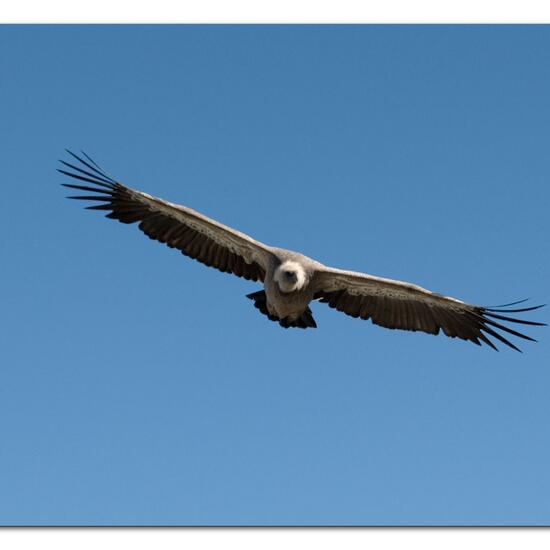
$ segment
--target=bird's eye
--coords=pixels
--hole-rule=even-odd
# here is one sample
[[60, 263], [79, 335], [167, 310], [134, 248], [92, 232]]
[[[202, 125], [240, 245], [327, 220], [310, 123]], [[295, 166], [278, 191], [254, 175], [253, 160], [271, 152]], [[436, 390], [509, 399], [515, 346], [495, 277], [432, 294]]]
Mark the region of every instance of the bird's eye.
[[291, 278], [294, 276], [294, 272], [292, 271], [286, 271], [285, 273], [286, 277]]

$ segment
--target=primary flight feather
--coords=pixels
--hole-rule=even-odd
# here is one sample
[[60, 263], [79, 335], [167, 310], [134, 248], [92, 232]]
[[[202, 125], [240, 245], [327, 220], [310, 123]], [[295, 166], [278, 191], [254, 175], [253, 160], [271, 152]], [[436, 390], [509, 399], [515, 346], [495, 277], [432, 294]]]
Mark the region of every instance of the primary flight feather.
[[84, 152], [81, 157], [69, 151], [72, 162], [59, 161], [65, 166], [58, 171], [80, 182], [61, 185], [87, 193], [67, 198], [99, 202], [87, 209], [108, 211], [107, 217], [129, 224], [139, 222], [138, 228], [152, 239], [159, 241], [208, 266], [251, 280], [263, 283], [265, 289], [248, 295], [260, 312], [284, 327], [315, 328], [316, 324], [309, 306], [311, 301], [317, 300], [353, 317], [364, 319], [386, 328], [416, 331], [437, 334], [442, 330], [445, 335], [470, 341], [478, 345], [484, 343], [497, 350], [490, 337], [518, 351], [517, 347], [504, 336], [502, 332], [527, 340], [534, 339], [501, 323], [503, 322], [542, 326], [546, 324], [509, 317], [510, 314], [535, 310], [543, 306], [511, 308], [525, 300], [497, 307], [478, 306], [432, 292], [414, 284], [328, 267], [299, 253], [269, 246], [186, 207], [171, 203], [126, 186], [111, 177]]

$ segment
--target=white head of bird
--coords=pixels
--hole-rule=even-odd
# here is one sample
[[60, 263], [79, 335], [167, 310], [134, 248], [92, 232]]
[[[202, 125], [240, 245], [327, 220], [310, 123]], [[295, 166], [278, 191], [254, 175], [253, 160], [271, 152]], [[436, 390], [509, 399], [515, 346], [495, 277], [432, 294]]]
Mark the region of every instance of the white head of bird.
[[306, 283], [306, 275], [302, 266], [295, 261], [287, 260], [277, 267], [274, 274], [274, 279], [283, 293], [290, 293], [301, 289]]

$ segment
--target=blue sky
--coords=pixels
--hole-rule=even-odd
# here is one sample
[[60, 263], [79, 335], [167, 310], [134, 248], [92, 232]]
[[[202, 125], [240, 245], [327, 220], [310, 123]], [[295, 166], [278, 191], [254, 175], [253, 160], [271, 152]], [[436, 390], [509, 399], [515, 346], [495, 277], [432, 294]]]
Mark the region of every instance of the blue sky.
[[[545, 327], [528, 330], [540, 343], [519, 342], [523, 355], [505, 348], [499, 353], [445, 337], [386, 330], [315, 304], [316, 330], [285, 330], [261, 316], [244, 296], [259, 286], [205, 267], [143, 236], [134, 226], [123, 226], [64, 198], [63, 177], [54, 171], [66, 148], [84, 149], [125, 184], [194, 208], [270, 244], [302, 251], [326, 264], [404, 280], [477, 304], [499, 304], [531, 296], [535, 304], [549, 301], [550, 27], [353, 26], [289, 27], [190, 26], [0, 26], [0, 102], [3, 196], [0, 205], [2, 276], [2, 323], [0, 355], [0, 524], [307, 525], [550, 524], [549, 335]], [[529, 318], [548, 322], [546, 309]]]

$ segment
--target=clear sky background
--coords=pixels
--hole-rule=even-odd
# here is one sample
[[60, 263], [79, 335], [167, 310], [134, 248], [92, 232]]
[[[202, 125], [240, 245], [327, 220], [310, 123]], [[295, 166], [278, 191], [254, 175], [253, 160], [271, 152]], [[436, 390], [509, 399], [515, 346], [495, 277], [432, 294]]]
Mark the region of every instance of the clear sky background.
[[[540, 343], [519, 342], [523, 355], [506, 348], [498, 352], [449, 338], [382, 329], [315, 303], [316, 330], [285, 330], [264, 318], [244, 296], [259, 286], [208, 268], [148, 239], [134, 226], [124, 226], [65, 199], [64, 177], [54, 171], [66, 148], [85, 150], [123, 183], [200, 211], [272, 245], [298, 250], [330, 265], [405, 280], [478, 304], [499, 304], [531, 296], [534, 304], [550, 301], [550, 146], [550, 27], [355, 26], [63, 27], [0, 27], [0, 154], [2, 159], [0, 389], [0, 524], [256, 525], [550, 524], [550, 334], [547, 328], [526, 328]], [[548, 309], [529, 315], [530, 319], [548, 322]]]

